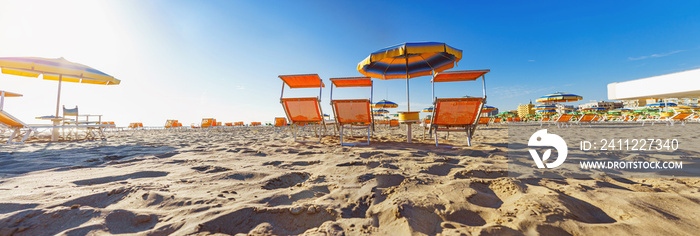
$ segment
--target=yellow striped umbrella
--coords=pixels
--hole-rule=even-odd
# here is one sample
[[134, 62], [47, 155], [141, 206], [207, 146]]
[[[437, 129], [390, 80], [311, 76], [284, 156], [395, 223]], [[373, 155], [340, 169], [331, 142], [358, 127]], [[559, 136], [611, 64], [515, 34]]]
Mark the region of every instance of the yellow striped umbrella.
[[0, 64], [1, 72], [6, 74], [29, 77], [37, 77], [42, 74], [44, 80], [53, 80], [58, 81], [58, 90], [56, 110], [55, 116], [58, 118], [60, 101], [61, 85], [61, 81], [80, 83], [107, 85], [119, 85], [120, 81], [112, 76], [88, 66], [81, 64], [68, 61], [64, 58], [52, 59], [33, 57], [5, 57], [0, 59]]

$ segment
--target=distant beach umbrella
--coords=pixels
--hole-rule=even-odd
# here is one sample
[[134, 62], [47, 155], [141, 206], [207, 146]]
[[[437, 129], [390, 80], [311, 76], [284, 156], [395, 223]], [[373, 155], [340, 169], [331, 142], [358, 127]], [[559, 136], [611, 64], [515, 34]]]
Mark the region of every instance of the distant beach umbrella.
[[434, 107], [431, 106], [431, 107], [424, 108], [422, 111], [423, 112], [432, 113], [434, 111]]
[[486, 113], [497, 110], [497, 108], [492, 106], [486, 105], [484, 105], [483, 109], [482, 107], [482, 112]]
[[655, 108], [672, 107], [677, 107], [678, 105], [678, 104], [670, 102], [658, 102], [656, 103], [648, 104], [643, 107], [648, 108]]
[[398, 106], [399, 105], [395, 103], [387, 100], [381, 100], [373, 105], [373, 108], [397, 108]]
[[532, 109], [539, 110], [550, 110], [555, 109], [558, 107], [555, 105], [537, 105]]
[[538, 110], [537, 109], [536, 114], [545, 115], [550, 115], [557, 114], [557, 111], [555, 110]]
[[371, 111], [376, 114], [385, 114], [389, 113], [389, 111], [385, 109], [378, 109]]
[[634, 111], [632, 109], [622, 108], [617, 108], [619, 109], [614, 109], [607, 112], [610, 113], [621, 113], [630, 112]]
[[582, 99], [583, 97], [578, 95], [566, 93], [556, 92], [558, 93], [550, 94], [546, 95], [536, 100], [536, 102], [545, 103], [558, 103], [567, 102], [578, 101]]

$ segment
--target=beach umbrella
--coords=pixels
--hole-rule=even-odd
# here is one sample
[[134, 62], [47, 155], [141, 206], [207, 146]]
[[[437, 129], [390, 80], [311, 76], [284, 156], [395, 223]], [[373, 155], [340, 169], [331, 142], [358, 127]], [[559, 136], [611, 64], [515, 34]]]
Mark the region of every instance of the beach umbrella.
[[536, 102], [545, 103], [558, 103], [576, 101], [581, 100], [583, 97], [573, 94], [557, 92], [558, 93], [550, 94], [546, 95], [536, 100]]
[[550, 110], [558, 108], [555, 106], [557, 105], [552, 105], [546, 104], [548, 105], [537, 105], [532, 109], [539, 110]]
[[434, 109], [435, 108], [431, 106], [431, 107], [424, 108], [422, 111], [423, 112], [432, 113]]
[[484, 105], [483, 109], [482, 107], [482, 112], [486, 113], [497, 110], [497, 108], [492, 106], [486, 105]]
[[[404, 43], [379, 50], [372, 53], [366, 58], [358, 63], [357, 70], [364, 75], [370, 77], [384, 80], [393, 79], [406, 79], [406, 91], [407, 111], [410, 115], [411, 110], [410, 108], [409, 79], [411, 78], [430, 75], [435, 76], [435, 74], [454, 67], [458, 61], [462, 59], [462, 51], [444, 43], [434, 42], [421, 42], [417, 43]], [[407, 142], [410, 143], [412, 138], [411, 125], [407, 125]], [[434, 92], [432, 98], [434, 98]]]
[[432, 42], [421, 42], [419, 43], [404, 43], [379, 50], [372, 53], [358, 64], [357, 70], [364, 75], [370, 77], [384, 80], [393, 79], [406, 79], [407, 99], [407, 111], [410, 111], [409, 80], [411, 78], [430, 75], [452, 68], [462, 58], [462, 51], [452, 47], [444, 43]]
[[58, 91], [55, 115], [58, 118], [60, 105], [61, 85], [62, 82], [69, 82], [93, 84], [104, 85], [119, 85], [120, 81], [112, 76], [88, 66], [82, 64], [71, 62], [63, 58], [52, 59], [33, 57], [4, 57], [0, 59], [0, 66], [2, 73], [6, 74], [29, 77], [37, 77], [42, 74], [44, 79], [58, 81]]
[[607, 112], [610, 113], [619, 113], [628, 112], [632, 112], [633, 110], [625, 108], [617, 108], [619, 109], [614, 109]]
[[673, 107], [677, 107], [678, 105], [678, 104], [670, 102], [655, 102], [657, 103], [648, 104], [643, 107], [648, 108], [656, 108]]
[[398, 106], [399, 105], [395, 103], [387, 100], [382, 100], [378, 102], [374, 104], [373, 103], [373, 108], [397, 108]]
[[557, 114], [557, 111], [555, 110], [537, 110], [536, 113], [542, 115], [550, 115]]
[[385, 109], [378, 109], [371, 111], [376, 114], [385, 114], [389, 113], [389, 111]]

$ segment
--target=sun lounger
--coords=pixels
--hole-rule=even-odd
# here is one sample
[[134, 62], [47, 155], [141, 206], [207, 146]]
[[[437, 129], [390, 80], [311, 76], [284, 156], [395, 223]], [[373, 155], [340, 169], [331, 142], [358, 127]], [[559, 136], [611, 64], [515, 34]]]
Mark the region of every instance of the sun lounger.
[[591, 128], [591, 123], [596, 120], [596, 119], [598, 116], [594, 114], [584, 114], [583, 116], [574, 122], [580, 126], [583, 123], [587, 123]]
[[658, 118], [660, 119], [649, 120], [645, 120], [642, 122], [642, 126], [644, 126], [645, 122], [649, 121], [652, 122], [652, 125], [657, 122], [665, 122], [667, 126], [668, 125], [674, 126], [673, 125], [677, 122], [682, 123], [680, 124], [684, 126], [687, 123], [689, 119], [693, 114], [694, 113], [688, 112], [679, 112], [681, 113], [676, 113], [672, 116], [667, 118], [663, 117]]
[[[0, 110], [0, 124], [6, 128], [11, 130], [12, 132], [7, 141], [7, 143], [17, 144], [19, 143], [23, 143], [34, 133], [35, 136], [38, 133], [38, 129], [49, 128], [60, 128], [63, 126], [43, 125], [30, 125], [25, 123], [3, 110]], [[12, 141], [16, 139], [20, 139], [17, 141]]]
[[469, 71], [455, 71], [439, 73], [431, 81], [434, 94], [435, 83], [442, 82], [474, 81], [482, 77], [483, 91], [483, 97], [440, 98], [436, 98], [433, 93], [434, 103], [434, 108], [429, 133], [435, 132], [435, 142], [436, 146], [440, 146], [438, 140], [438, 132], [454, 132], [454, 131], [465, 132], [467, 137], [467, 145], [471, 147], [471, 139], [476, 129], [481, 112], [486, 99], [485, 86], [485, 75], [490, 70], [473, 70]]
[[[336, 126], [340, 134], [340, 141], [342, 146], [363, 145], [369, 145], [370, 136], [374, 123], [373, 116], [371, 112], [373, 82], [369, 77], [354, 77], [352, 78], [331, 78], [331, 104], [335, 117]], [[333, 99], [333, 87], [343, 88], [352, 87], [370, 87], [370, 99]], [[353, 129], [367, 129], [367, 143], [350, 143], [344, 141], [344, 129], [350, 129], [351, 137]]]
[[[325, 86], [317, 74], [306, 74], [304, 75], [279, 75], [280, 79], [283, 81], [282, 90], [280, 101], [287, 117], [292, 126], [294, 138], [294, 142], [313, 142], [320, 143], [322, 136], [321, 129], [323, 129], [324, 134], [326, 128], [320, 104], [320, 100], [322, 92], [322, 88]], [[319, 88], [319, 97], [288, 98], [284, 98], [284, 90], [286, 84], [290, 89], [305, 88]], [[297, 141], [297, 132], [302, 125], [313, 128], [316, 136], [318, 137], [318, 141]]]
[[488, 126], [489, 123], [491, 119], [491, 117], [480, 117], [478, 123], [478, 124]]

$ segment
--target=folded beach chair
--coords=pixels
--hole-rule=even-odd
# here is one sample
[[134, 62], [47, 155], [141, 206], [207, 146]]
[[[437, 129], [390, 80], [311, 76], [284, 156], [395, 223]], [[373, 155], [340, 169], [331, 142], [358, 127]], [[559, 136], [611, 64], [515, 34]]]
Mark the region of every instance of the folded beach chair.
[[[431, 81], [433, 88], [434, 108], [429, 133], [435, 132], [435, 142], [436, 146], [440, 146], [438, 140], [438, 132], [454, 132], [454, 131], [465, 132], [467, 137], [467, 145], [471, 147], [471, 139], [476, 129], [481, 112], [486, 99], [485, 86], [485, 76], [483, 76], [491, 70], [471, 70], [467, 71], [455, 71], [438, 73]], [[473, 81], [477, 80], [478, 78], [482, 78], [483, 93], [483, 97], [440, 98], [434, 97], [434, 91], [435, 83], [442, 82]]]
[[[320, 104], [320, 100], [322, 92], [322, 88], [325, 86], [320, 78], [317, 74], [306, 74], [302, 75], [280, 75], [279, 78], [283, 81], [282, 90], [280, 101], [287, 117], [292, 126], [294, 138], [294, 142], [313, 142], [320, 143], [322, 136], [321, 129], [323, 129], [324, 135], [326, 127]], [[319, 88], [319, 97], [288, 98], [284, 98], [284, 90], [286, 84], [290, 89], [305, 88]], [[300, 128], [301, 123], [306, 125], [304, 126], [313, 128], [315, 134], [318, 138], [318, 141], [297, 141], [297, 132]]]
[[282, 117], [275, 117], [274, 124], [274, 128], [276, 131], [277, 132], [281, 132], [285, 131], [285, 130], [287, 126], [287, 122], [286, 118]]
[[[331, 104], [335, 117], [335, 121], [337, 129], [340, 133], [340, 141], [342, 146], [363, 145], [369, 145], [370, 138], [370, 134], [373, 128], [374, 124], [373, 116], [371, 112], [373, 85], [372, 80], [368, 77], [353, 77], [349, 78], [331, 78]], [[370, 87], [370, 99], [333, 99], [333, 87], [343, 88], [352, 87]], [[354, 143], [344, 142], [344, 129], [350, 129], [351, 137], [353, 129], [367, 129], [367, 143]]]
[[591, 128], [591, 123], [596, 120], [598, 116], [595, 114], [584, 114], [583, 116], [574, 122], [580, 126], [583, 123], [587, 123]]

